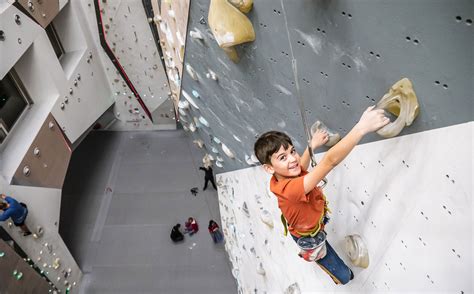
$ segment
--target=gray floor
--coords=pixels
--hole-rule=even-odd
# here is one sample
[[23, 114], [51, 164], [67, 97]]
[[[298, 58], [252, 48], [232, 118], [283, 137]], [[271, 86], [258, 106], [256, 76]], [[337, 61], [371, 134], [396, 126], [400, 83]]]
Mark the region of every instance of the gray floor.
[[[202, 192], [204, 173], [198, 170], [202, 156], [183, 131], [161, 131], [157, 132], [92, 132], [74, 152], [63, 190], [61, 212], [60, 233], [83, 271], [84, 277], [81, 293], [237, 293], [236, 286], [223, 245], [214, 245], [207, 230], [208, 219], [219, 220], [217, 193], [211, 187]], [[196, 217], [201, 230], [192, 237], [186, 236], [185, 243], [173, 244], [169, 238], [171, 227], [178, 222], [183, 224], [188, 216]], [[200, 193], [195, 197], [188, 191], [193, 187], [199, 187]]]

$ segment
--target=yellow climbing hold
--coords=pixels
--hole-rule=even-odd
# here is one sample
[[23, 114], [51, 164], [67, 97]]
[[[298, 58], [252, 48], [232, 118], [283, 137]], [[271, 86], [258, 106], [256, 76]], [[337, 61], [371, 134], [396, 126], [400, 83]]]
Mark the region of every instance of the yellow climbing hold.
[[236, 63], [240, 60], [235, 49], [233, 46], [244, 43], [254, 41], [255, 39], [255, 32], [252, 24], [246, 16], [235, 7], [225, 0], [211, 0], [208, 17], [209, 26], [219, 46], [224, 49], [231, 60]]
[[390, 123], [376, 132], [381, 136], [387, 138], [393, 137], [399, 134], [405, 126], [410, 126], [419, 113], [419, 104], [411, 82], [408, 78], [403, 78], [392, 86], [387, 94], [385, 94], [377, 104], [376, 108], [384, 109], [398, 117], [395, 121]]

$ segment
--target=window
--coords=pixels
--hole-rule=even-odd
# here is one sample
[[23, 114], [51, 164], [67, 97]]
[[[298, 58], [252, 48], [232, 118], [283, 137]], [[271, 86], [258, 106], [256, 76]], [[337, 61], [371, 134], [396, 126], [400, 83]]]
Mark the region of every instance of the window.
[[15, 72], [12, 69], [0, 82], [0, 144], [2, 143], [16, 122], [28, 105], [32, 103]]
[[51, 22], [45, 29], [49, 39], [52, 45], [56, 55], [59, 60], [60, 60], [63, 55], [64, 55], [65, 51], [60, 41], [59, 36], [53, 24], [53, 22]]

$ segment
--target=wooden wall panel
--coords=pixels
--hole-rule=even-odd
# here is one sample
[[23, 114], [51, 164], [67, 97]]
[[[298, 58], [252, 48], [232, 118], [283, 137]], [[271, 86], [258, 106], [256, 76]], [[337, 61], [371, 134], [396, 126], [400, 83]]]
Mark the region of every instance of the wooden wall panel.
[[[31, 186], [54, 188], [62, 188], [72, 151], [69, 143], [65, 137], [51, 114], [50, 113], [44, 122], [41, 128], [17, 169], [13, 178], [12, 184]], [[29, 169], [29, 174], [25, 174], [25, 169]], [[40, 154], [35, 154], [36, 147]]]

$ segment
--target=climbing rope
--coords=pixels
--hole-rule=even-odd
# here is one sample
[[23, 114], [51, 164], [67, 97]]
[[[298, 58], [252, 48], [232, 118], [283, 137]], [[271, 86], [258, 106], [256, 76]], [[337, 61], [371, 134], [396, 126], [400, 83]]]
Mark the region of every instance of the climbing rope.
[[[307, 149], [308, 149], [311, 162], [311, 166], [314, 168], [317, 164], [313, 156], [313, 151], [311, 145], [311, 141], [312, 135], [309, 128], [307, 124], [305, 109], [304, 103], [304, 99], [301, 94], [299, 86], [298, 76], [297, 69], [297, 62], [295, 58], [293, 58], [292, 61], [292, 68], [295, 82], [296, 92], [297, 92], [298, 104], [299, 107], [305, 134], [306, 134], [307, 138]], [[328, 182], [326, 176], [322, 181], [323, 183], [317, 186], [321, 189], [325, 187]]]
[[[304, 100], [302, 96], [300, 91], [297, 70], [297, 64], [295, 56], [294, 58], [293, 47], [291, 41], [287, 18], [286, 17], [286, 10], [284, 5], [283, 0], [280, 0], [281, 5], [283, 13], [284, 20], [286, 25], [286, 29], [291, 57], [292, 62], [292, 66], [295, 84], [297, 93], [298, 103], [302, 119], [304, 130], [308, 140], [307, 142], [309, 154], [311, 162], [311, 167], [315, 167], [317, 164], [313, 157], [313, 151], [311, 147], [311, 139], [312, 135], [308, 126], [306, 122], [306, 117], [305, 113]], [[317, 186], [322, 189], [328, 182], [326, 178], [322, 180], [323, 183]]]

